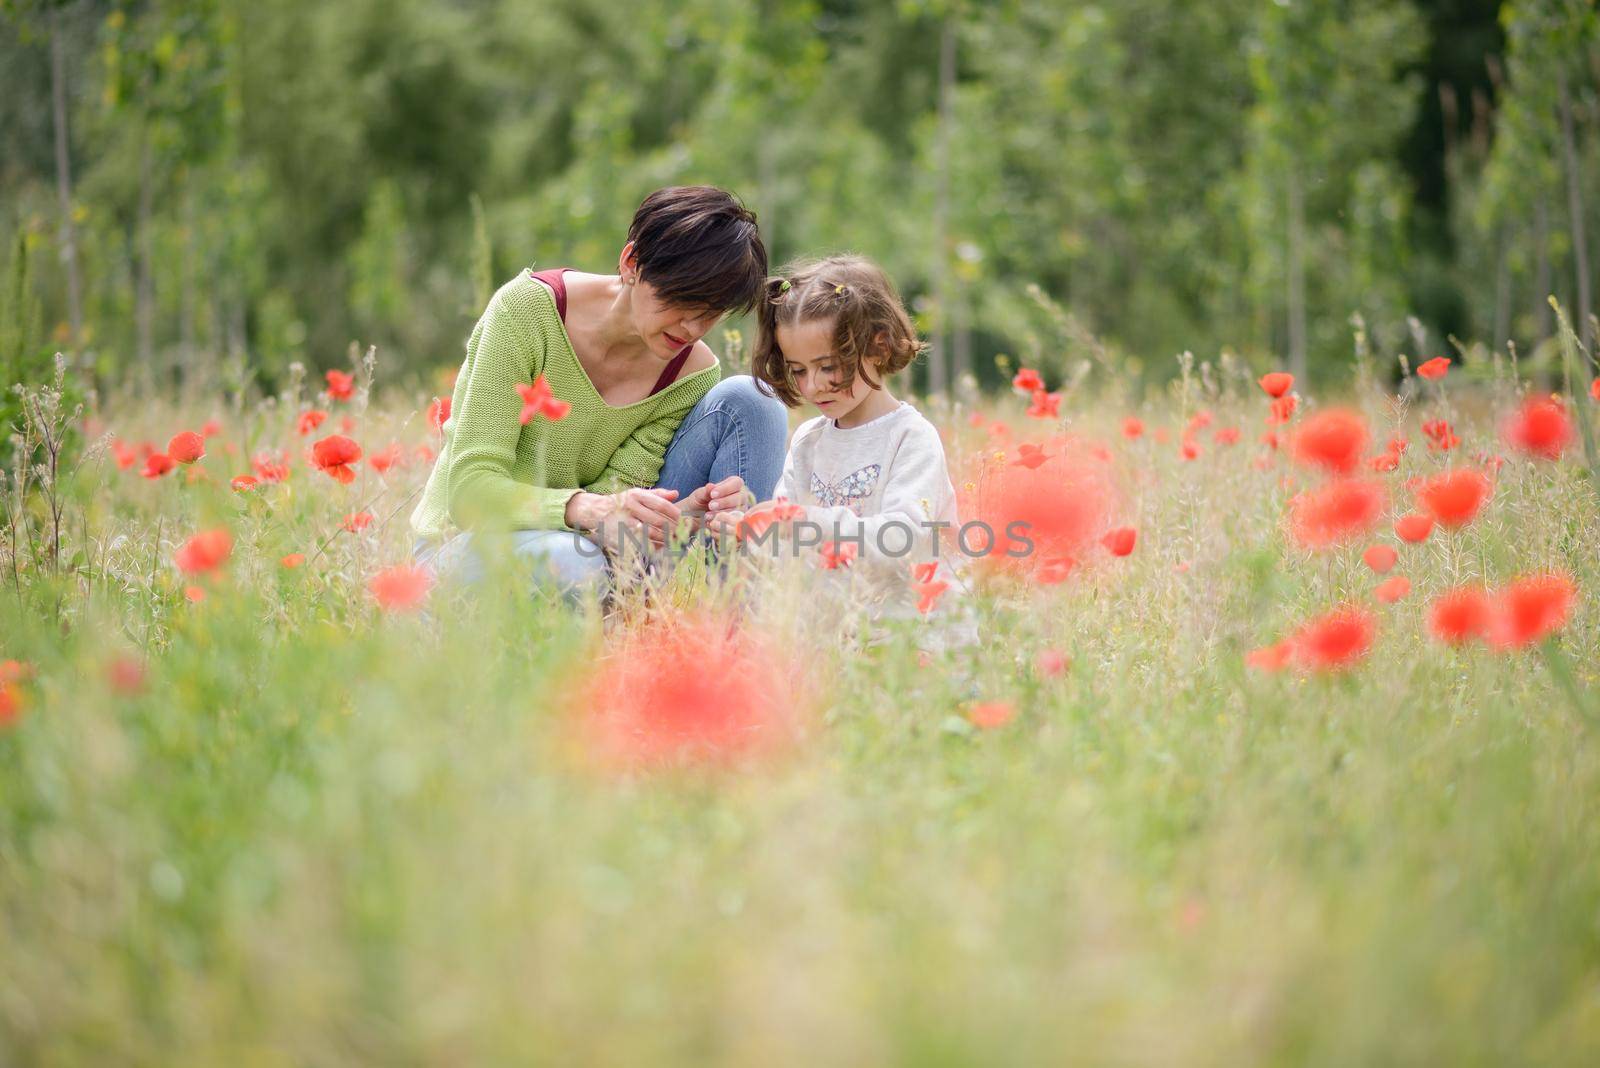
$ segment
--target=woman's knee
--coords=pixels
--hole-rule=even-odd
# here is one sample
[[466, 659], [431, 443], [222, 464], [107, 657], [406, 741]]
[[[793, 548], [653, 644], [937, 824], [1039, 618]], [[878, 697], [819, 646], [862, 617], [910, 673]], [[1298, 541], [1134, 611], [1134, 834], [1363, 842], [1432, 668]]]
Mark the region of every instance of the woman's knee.
[[788, 415], [786, 406], [775, 396], [769, 396], [761, 392], [756, 380], [751, 375], [737, 375], [721, 379], [706, 396], [712, 406], [727, 412], [740, 421], [743, 427], [753, 433], [778, 436], [780, 444], [787, 433]]
[[576, 590], [602, 583], [607, 573], [607, 561], [603, 550], [599, 545], [577, 533], [555, 530], [520, 531], [513, 535], [513, 552], [518, 560], [553, 578], [563, 590]]

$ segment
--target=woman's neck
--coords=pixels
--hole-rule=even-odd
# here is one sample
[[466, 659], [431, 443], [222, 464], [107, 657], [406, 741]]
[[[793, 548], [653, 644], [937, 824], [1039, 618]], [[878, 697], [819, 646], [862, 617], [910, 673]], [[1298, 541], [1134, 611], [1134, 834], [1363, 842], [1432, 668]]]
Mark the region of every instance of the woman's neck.
[[630, 312], [631, 292], [619, 276], [596, 276], [589, 299], [590, 305], [598, 314], [586, 332], [590, 337], [594, 349], [605, 362], [629, 362], [651, 356], [650, 351], [633, 325]]

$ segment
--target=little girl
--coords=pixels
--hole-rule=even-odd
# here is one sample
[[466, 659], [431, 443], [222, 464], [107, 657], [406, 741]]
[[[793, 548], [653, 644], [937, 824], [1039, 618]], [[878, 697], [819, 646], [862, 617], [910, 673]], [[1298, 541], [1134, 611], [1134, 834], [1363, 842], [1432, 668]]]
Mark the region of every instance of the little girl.
[[[769, 283], [758, 309], [758, 334], [751, 369], [761, 389], [773, 392], [791, 408], [806, 400], [822, 413], [795, 430], [774, 501], [760, 504], [747, 513], [724, 513], [715, 525], [758, 537], [773, 521], [791, 523], [795, 550], [809, 552], [820, 569], [833, 572], [823, 583], [848, 586], [869, 606], [870, 616], [951, 620], [962, 586], [954, 544], [959, 525], [954, 491], [938, 431], [916, 408], [889, 392], [887, 378], [907, 368], [923, 348], [889, 278], [874, 263], [856, 256], [837, 256], [791, 265]], [[970, 626], [959, 625], [929, 637], [923, 647], [941, 647], [972, 638]]]

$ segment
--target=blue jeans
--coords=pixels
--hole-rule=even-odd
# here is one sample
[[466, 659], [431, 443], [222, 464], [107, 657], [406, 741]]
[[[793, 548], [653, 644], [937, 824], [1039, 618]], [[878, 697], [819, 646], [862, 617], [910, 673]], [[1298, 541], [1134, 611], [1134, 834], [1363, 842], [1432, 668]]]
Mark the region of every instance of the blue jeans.
[[[788, 426], [787, 410], [780, 400], [760, 394], [751, 376], [743, 375], [722, 379], [685, 416], [668, 447], [656, 487], [677, 490], [680, 502], [699, 487], [738, 474], [757, 501], [771, 499], [782, 470]], [[572, 530], [519, 530], [509, 533], [504, 548], [519, 563], [532, 564], [536, 581], [549, 584], [573, 604], [580, 603], [588, 590], [601, 594], [610, 580], [610, 560], [593, 540]], [[487, 569], [476, 535], [462, 532], [440, 546], [420, 541], [414, 551], [415, 560], [441, 577], [469, 584], [481, 582]]]

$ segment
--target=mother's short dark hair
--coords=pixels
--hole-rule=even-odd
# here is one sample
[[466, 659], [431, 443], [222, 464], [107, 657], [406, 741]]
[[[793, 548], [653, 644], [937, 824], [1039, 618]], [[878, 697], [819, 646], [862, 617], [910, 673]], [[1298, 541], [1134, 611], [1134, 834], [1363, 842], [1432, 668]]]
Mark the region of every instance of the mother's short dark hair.
[[685, 186], [660, 189], [647, 196], [635, 213], [628, 233], [643, 280], [649, 283], [665, 303], [688, 308], [709, 308], [720, 312], [749, 310], [761, 294], [768, 267], [767, 254], [758, 229], [756, 216], [728, 191], [709, 186]]

